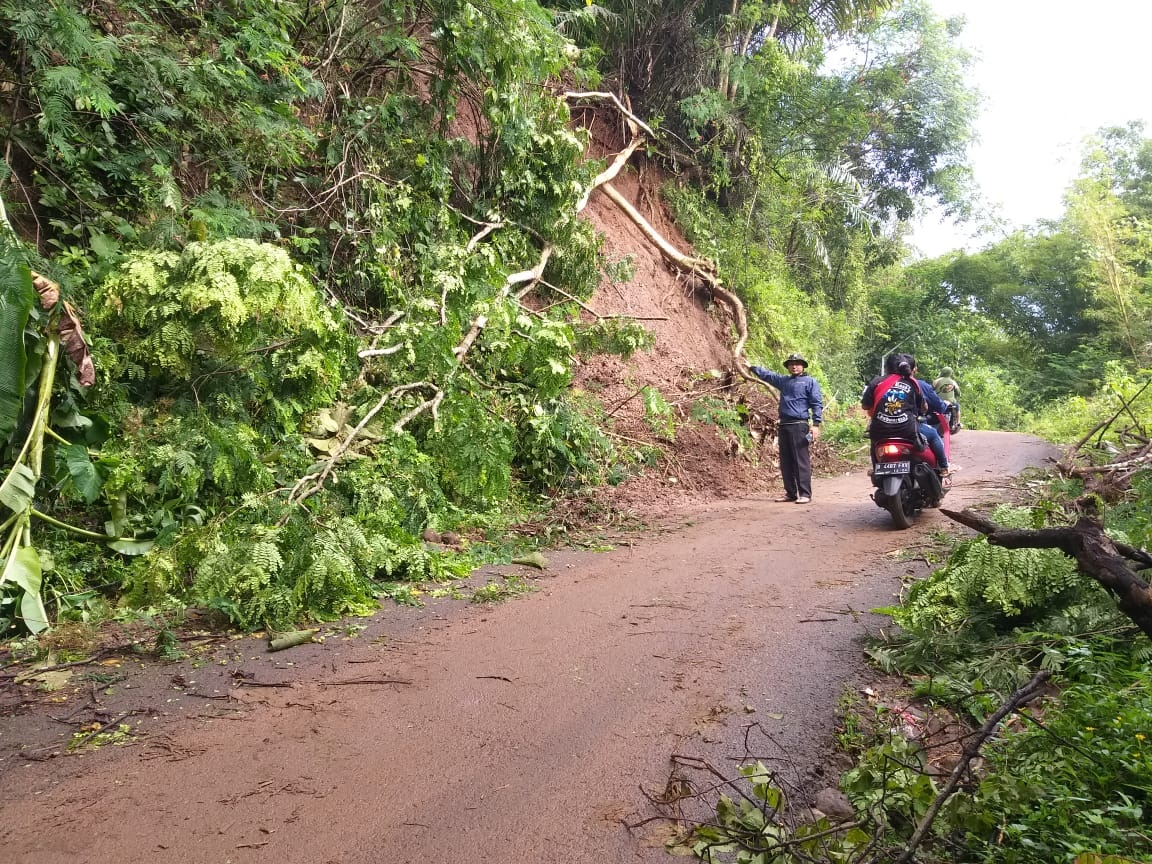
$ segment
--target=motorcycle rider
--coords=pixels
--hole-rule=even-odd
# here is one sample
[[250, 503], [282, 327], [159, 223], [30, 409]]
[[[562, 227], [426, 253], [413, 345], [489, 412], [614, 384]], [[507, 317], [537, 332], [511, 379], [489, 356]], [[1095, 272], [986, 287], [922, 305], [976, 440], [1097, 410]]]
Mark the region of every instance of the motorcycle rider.
[[[922, 421], [919, 425], [919, 430], [926, 439], [937, 461], [937, 467], [941, 476], [948, 476], [951, 472], [950, 467], [941, 436], [935, 426]], [[933, 386], [925, 380], [916, 378], [930, 413], [947, 415], [947, 404], [939, 395]], [[911, 355], [906, 355], [911, 365], [914, 377], [918, 372], [915, 356]]]
[[940, 376], [933, 382], [932, 386], [943, 400], [955, 406], [957, 422], [957, 428], [960, 428], [959, 418], [960, 410], [960, 397], [961, 391], [960, 386], [953, 376], [953, 369], [949, 367], [942, 367]]
[[[873, 417], [869, 429], [873, 441], [882, 438], [898, 438], [919, 443], [921, 435], [934, 454], [940, 474], [945, 477], [951, 472], [942, 439], [934, 427], [919, 421], [919, 415], [947, 410], [944, 404], [929, 383], [914, 377], [916, 360], [911, 354], [891, 354], [884, 361], [885, 374], [870, 381], [861, 398], [861, 405]], [[884, 393], [876, 392], [883, 386]]]

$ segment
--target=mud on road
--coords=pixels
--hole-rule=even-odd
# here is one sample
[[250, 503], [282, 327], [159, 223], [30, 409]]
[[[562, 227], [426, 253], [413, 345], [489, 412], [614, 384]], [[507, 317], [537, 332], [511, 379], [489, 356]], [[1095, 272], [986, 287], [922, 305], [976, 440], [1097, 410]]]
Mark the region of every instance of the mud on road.
[[[869, 482], [862, 472], [817, 480], [811, 506], [772, 503], [769, 496], [714, 504], [682, 515], [680, 529], [605, 554], [557, 553], [533, 593], [493, 608], [436, 600], [421, 610], [383, 611], [360, 636], [268, 655], [254, 639], [233, 643], [230, 673], [247, 686], [205, 688], [210, 670], [185, 661], [137, 682], [134, 698], [148, 710], [132, 717], [135, 743], [41, 761], [20, 756], [13, 747], [26, 732], [17, 716], [0, 719], [0, 849], [8, 862], [131, 862], [319, 864], [666, 861], [657, 838], [622, 824], [652, 814], [640, 788], [662, 789], [672, 753], [697, 755], [730, 767], [742, 753], [747, 724], [761, 722], [799, 773], [817, 767], [830, 748], [838, 697], [863, 669], [859, 637], [883, 623], [866, 610], [892, 601], [903, 576], [921, 566], [897, 553], [952, 525], [940, 513], [928, 512], [906, 533], [891, 530], [888, 515], [868, 501]], [[955, 439], [953, 461], [962, 466], [947, 504], [954, 507], [1001, 498], [1004, 477], [1043, 460], [1048, 446], [1024, 436], [966, 431]]]

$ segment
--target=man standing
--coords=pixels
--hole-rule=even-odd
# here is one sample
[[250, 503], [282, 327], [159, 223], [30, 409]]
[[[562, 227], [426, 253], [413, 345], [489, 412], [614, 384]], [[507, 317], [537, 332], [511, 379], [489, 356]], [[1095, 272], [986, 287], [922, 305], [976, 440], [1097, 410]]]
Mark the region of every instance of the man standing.
[[[779, 446], [782, 477], [786, 495], [776, 500], [781, 502], [810, 503], [812, 494], [809, 443], [819, 438], [822, 419], [822, 395], [818, 382], [806, 372], [808, 361], [798, 353], [791, 353], [783, 363], [789, 374], [785, 375], [757, 366], [750, 366], [751, 373], [780, 390], [779, 409]], [[808, 420], [811, 413], [811, 428]]]

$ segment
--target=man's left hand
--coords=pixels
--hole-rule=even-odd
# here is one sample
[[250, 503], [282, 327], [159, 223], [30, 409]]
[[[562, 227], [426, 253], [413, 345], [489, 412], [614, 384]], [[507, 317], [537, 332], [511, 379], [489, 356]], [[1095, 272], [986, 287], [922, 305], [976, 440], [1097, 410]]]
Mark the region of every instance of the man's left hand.
[[818, 440], [821, 434], [821, 425], [813, 425], [810, 429], [813, 441]]

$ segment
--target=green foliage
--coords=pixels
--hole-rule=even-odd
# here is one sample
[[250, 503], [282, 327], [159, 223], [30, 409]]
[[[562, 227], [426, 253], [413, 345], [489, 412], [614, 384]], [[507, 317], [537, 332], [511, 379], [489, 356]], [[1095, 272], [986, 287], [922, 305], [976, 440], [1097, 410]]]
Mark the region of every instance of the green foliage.
[[636, 268], [635, 259], [633, 255], [629, 254], [615, 261], [606, 261], [603, 266], [605, 275], [614, 283], [627, 283], [632, 281], [635, 276]]
[[483, 586], [474, 590], [471, 596], [471, 602], [479, 604], [493, 604], [500, 603], [519, 595], [534, 590], [532, 584], [523, 578], [515, 575], [503, 575], [499, 581], [491, 580]]
[[641, 389], [644, 406], [644, 419], [648, 426], [657, 437], [674, 442], [676, 433], [675, 412], [656, 388], [648, 386]]
[[837, 449], [856, 449], [867, 444], [868, 440], [865, 418], [857, 416], [830, 419], [826, 412], [822, 426], [821, 440]]
[[[24, 406], [27, 385], [26, 376], [25, 329], [34, 305], [36, 295], [32, 285], [30, 268], [23, 259], [25, 254], [4, 219], [0, 226], [0, 371], [0, 444], [4, 443], [16, 429]], [[0, 215], [3, 211], [3, 205], [0, 201]]]
[[714, 817], [696, 825], [667, 845], [673, 855], [690, 855], [709, 864], [732, 861], [763, 864], [789, 864], [796, 861], [817, 860], [838, 864], [850, 863], [872, 837], [854, 826], [841, 832], [831, 830], [831, 824], [827, 816], [809, 824], [791, 825], [787, 819], [788, 808], [784, 792], [775, 774], [761, 762], [740, 765], [738, 778], [726, 782], [715, 798]]
[[1143, 830], [1152, 800], [1152, 747], [1147, 718], [1152, 717], [1152, 689], [1147, 674], [1148, 646], [1141, 653], [1126, 646], [1091, 640], [1070, 648], [1059, 704], [1044, 712], [1042, 725], [1033, 723], [995, 743], [987, 752], [990, 772], [970, 800], [957, 800], [948, 821], [964, 831], [971, 861], [1009, 862], [1069, 860], [1083, 853], [1120, 855], [1139, 860], [1152, 854], [1152, 842]]
[[231, 417], [243, 412], [266, 426], [290, 433], [305, 413], [333, 400], [343, 373], [342, 343], [346, 341], [329, 309], [324, 306], [303, 271], [283, 250], [246, 239], [189, 244], [181, 254], [148, 252], [131, 254], [99, 287], [92, 302], [92, 322], [118, 343], [117, 371], [143, 396], [155, 398], [180, 393], [185, 400], [190, 396], [216, 416]]
[[692, 420], [713, 425], [727, 434], [734, 435], [741, 449], [746, 452], [755, 450], [747, 422], [747, 407], [742, 404], [733, 404], [717, 397], [705, 396], [693, 402], [690, 409], [690, 416]]
[[1152, 469], [1138, 472], [1133, 478], [1131, 495], [1112, 510], [1109, 516], [1109, 523], [1123, 526], [1131, 544], [1139, 548], [1147, 548], [1152, 545]]
[[[990, 612], [1011, 620], [1027, 612], [1033, 616], [1053, 604], [1065, 601], [1069, 592], [1085, 587], [1085, 577], [1080, 575], [1074, 561], [1056, 549], [1009, 549], [993, 546], [981, 537], [959, 545], [944, 567], [912, 586], [902, 607], [893, 613], [894, 621], [907, 630], [933, 629], [960, 626], [975, 616], [985, 618]], [[992, 519], [1004, 527], [1033, 527], [1034, 514], [1030, 509], [1001, 506], [994, 511]]]
[[521, 439], [514, 461], [521, 478], [532, 487], [553, 490], [601, 483], [615, 455], [611, 440], [601, 429], [601, 420], [590, 403], [572, 397], [546, 405], [533, 405], [530, 410], [523, 412], [520, 425]]
[[[1152, 423], [1152, 387], [1145, 388], [1145, 383], [1152, 378], [1152, 369], [1141, 369], [1134, 372], [1121, 362], [1113, 360], [1095, 371], [1102, 378], [1091, 396], [1070, 396], [1051, 402], [1030, 419], [1029, 430], [1055, 442], [1069, 444], [1076, 442], [1093, 430], [1095, 426], [1122, 411], [1125, 418], [1140, 424]], [[1092, 438], [1098, 448], [1122, 445], [1118, 432], [1127, 428], [1127, 422], [1102, 431]]]
[[[516, 426], [502, 417], [489, 414], [479, 400], [452, 400], [445, 406], [439, 430], [433, 432], [428, 441], [428, 452], [439, 461], [440, 484], [449, 497], [483, 506], [502, 500], [508, 495], [512, 478], [511, 469], [516, 440]], [[548, 417], [541, 406], [538, 420]]]
[[965, 368], [962, 389], [963, 420], [972, 428], [1017, 429], [1022, 425], [1025, 415], [1025, 398], [1021, 388], [1002, 370], [983, 364], [976, 364]]
[[592, 325], [574, 325], [574, 344], [576, 352], [581, 355], [598, 354], [614, 354], [628, 360], [635, 352], [651, 350], [655, 343], [655, 337], [653, 333], [638, 322], [626, 319], [600, 319]]
[[933, 781], [924, 770], [926, 765], [924, 749], [896, 731], [891, 733], [884, 742], [865, 751], [857, 766], [844, 774], [841, 780], [841, 787], [860, 812], [883, 813], [882, 819], [900, 831], [910, 832], [934, 801], [938, 792]]
[[372, 530], [349, 518], [341, 518], [322, 528], [295, 521], [281, 528], [247, 527], [220, 534], [207, 543], [202, 559], [195, 566], [192, 592], [197, 601], [224, 612], [236, 625], [246, 629], [261, 627], [284, 629], [306, 617], [321, 621], [349, 615], [365, 615], [377, 608], [376, 596], [382, 592], [382, 581], [419, 581], [442, 578], [445, 571], [438, 553], [428, 552], [418, 541], [395, 530]]
[[[917, 694], [980, 721], [1041, 667], [1053, 672], [1049, 696], [1019, 712], [1019, 720], [1006, 722], [982, 750], [985, 764], [973, 788], [950, 797], [934, 824], [933, 836], [920, 854], [927, 860], [1007, 862], [1106, 860], [1109, 855], [1143, 861], [1152, 851], [1144, 826], [1152, 797], [1152, 752], [1147, 745], [1152, 696], [1147, 674], [1152, 646], [1115, 607], [1114, 600], [1099, 589], [1058, 591], [1063, 579], [1057, 575], [1051, 585], [1032, 585], [1044, 595], [1043, 607], [1025, 605], [998, 585], [993, 604], [982, 594], [968, 608], [977, 610], [959, 622], [946, 615], [933, 621], [913, 621], [912, 628], [869, 651], [885, 671], [909, 674]], [[888, 820], [904, 838], [926, 795], [908, 795], [929, 782], [918, 770], [919, 752], [911, 752], [888, 763], [896, 772], [911, 769], [884, 798], [891, 802], [905, 798], [899, 819]], [[845, 786], [859, 807], [876, 801], [883, 777], [875, 773], [887, 743], [866, 753], [860, 767], [845, 776]], [[928, 579], [926, 594], [909, 591], [904, 618], [928, 611], [928, 595], [940, 596], [939, 584], [957, 584], [957, 573], [969, 568], [973, 544], [958, 550], [944, 570]], [[995, 518], [1012, 527], [1040, 527], [1042, 509], [1000, 508]], [[1125, 533], [1142, 525], [1134, 509], [1110, 514], [1110, 533]], [[1019, 577], [1019, 562], [1005, 563]], [[896, 748], [913, 746], [899, 739]]]

